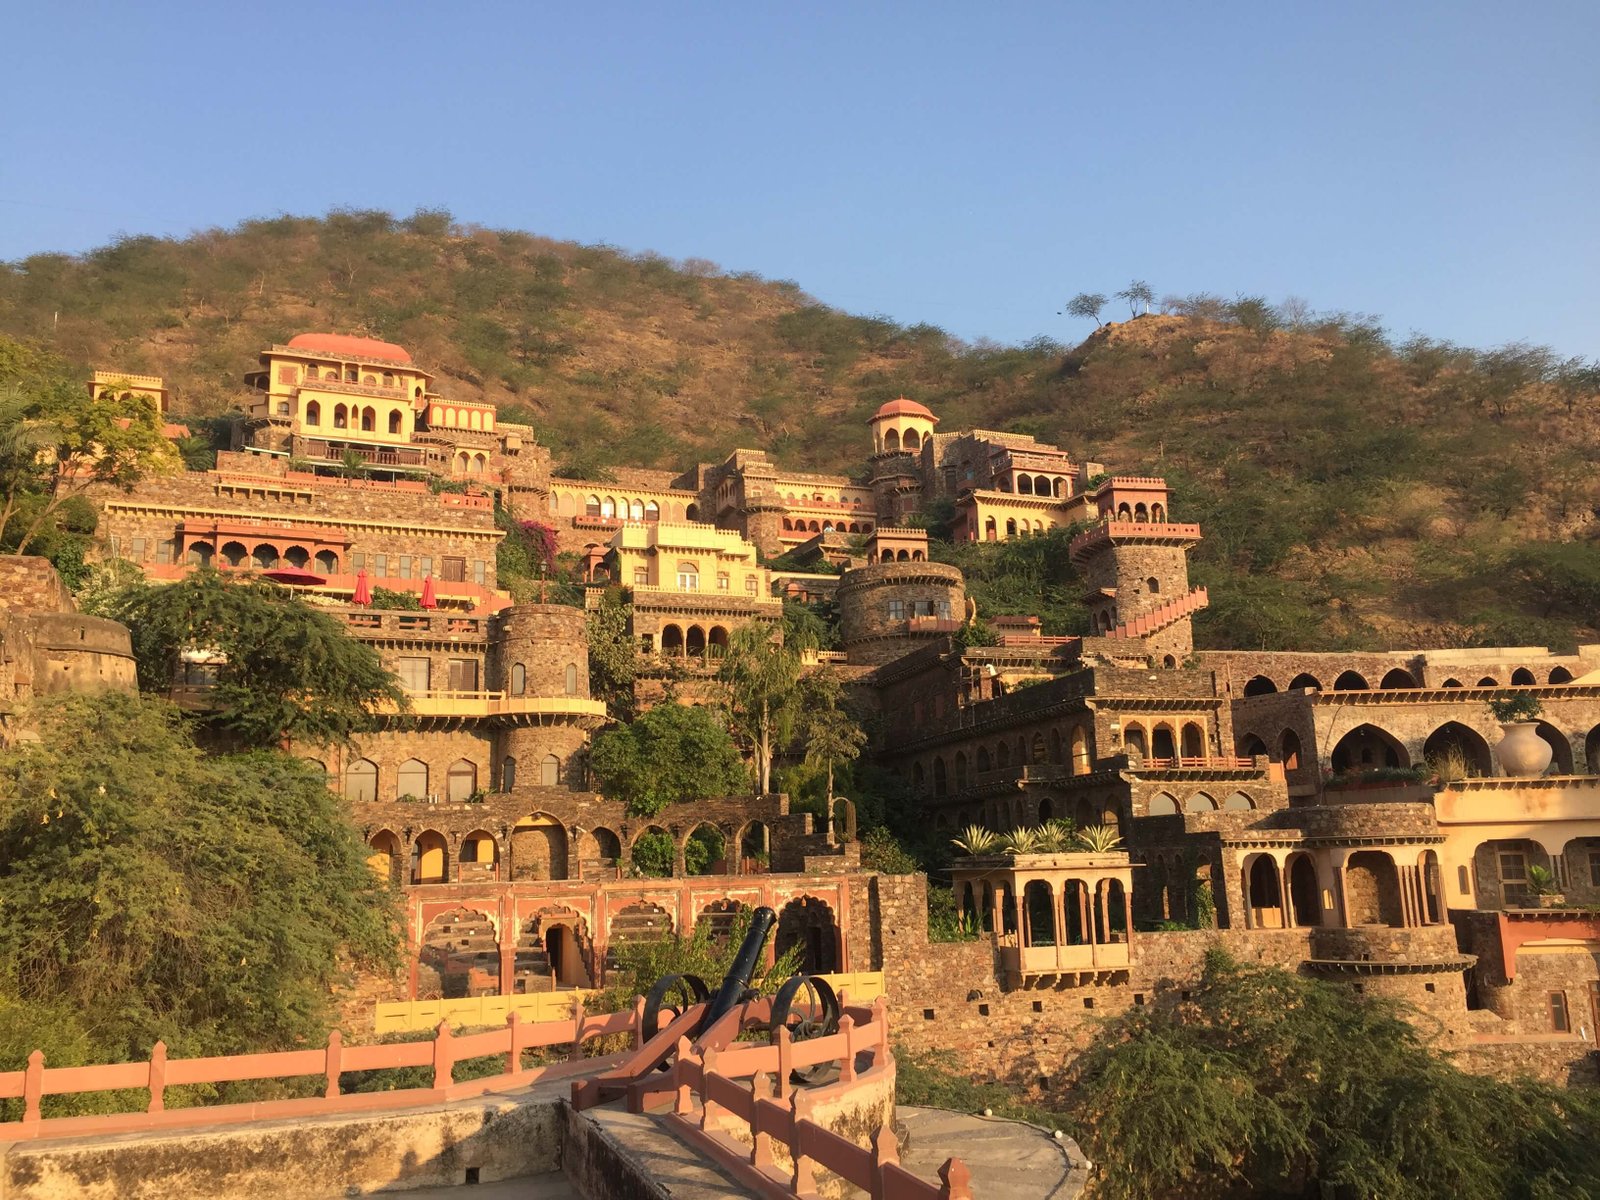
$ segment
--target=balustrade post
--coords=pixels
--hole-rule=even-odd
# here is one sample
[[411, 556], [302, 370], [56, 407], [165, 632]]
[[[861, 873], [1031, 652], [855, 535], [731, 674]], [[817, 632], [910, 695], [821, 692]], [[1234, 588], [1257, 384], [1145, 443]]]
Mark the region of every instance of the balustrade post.
[[453, 1082], [453, 1069], [454, 1059], [451, 1028], [448, 1021], [442, 1019], [436, 1028], [433, 1062], [434, 1068], [434, 1089], [448, 1088]]
[[693, 1110], [693, 1094], [689, 1079], [689, 1069], [691, 1061], [692, 1045], [688, 1037], [679, 1037], [677, 1047], [677, 1058], [673, 1071], [677, 1087], [675, 1097], [674, 1112], [684, 1116]]
[[888, 1002], [885, 996], [880, 995], [873, 1003], [873, 1021], [877, 1030], [876, 1041], [874, 1049], [874, 1066], [882, 1068], [887, 1063], [889, 1056], [889, 1032], [887, 1016]]
[[508, 1035], [507, 1061], [505, 1075], [517, 1075], [521, 1068], [519, 1037], [521, 1022], [519, 1013], [514, 1009], [508, 1009], [506, 1023]]
[[24, 1111], [23, 1122], [24, 1126], [37, 1124], [41, 1118], [40, 1107], [43, 1085], [42, 1079], [44, 1058], [42, 1050], [35, 1050], [29, 1054], [25, 1070], [23, 1095], [24, 1103]]
[[582, 1057], [583, 1030], [586, 1013], [581, 995], [575, 994], [573, 1004], [573, 1040], [568, 1059], [575, 1061]]
[[633, 1009], [633, 1049], [637, 1050], [642, 1048], [644, 1041], [643, 1029], [644, 1023], [645, 998], [641, 995], [634, 998]]
[[163, 1041], [158, 1040], [152, 1047], [149, 1070], [148, 1086], [150, 1094], [147, 1112], [154, 1113], [164, 1111], [164, 1093], [166, 1081], [167, 1049]]
[[790, 1077], [792, 1070], [792, 1035], [788, 1027], [779, 1027], [777, 1034], [778, 1067], [776, 1080], [777, 1086], [777, 1099], [781, 1102], [789, 1102], [791, 1089]]
[[886, 1193], [886, 1185], [884, 1177], [884, 1168], [889, 1165], [899, 1165], [900, 1161], [897, 1138], [890, 1125], [884, 1124], [871, 1137], [873, 1160], [870, 1187], [871, 1200], [884, 1200]]
[[718, 1052], [712, 1048], [708, 1048], [703, 1054], [701, 1062], [701, 1101], [702, 1109], [700, 1128], [704, 1131], [710, 1131], [716, 1128], [721, 1110], [711, 1099], [709, 1078], [714, 1071]]
[[790, 1146], [793, 1166], [790, 1189], [797, 1197], [808, 1197], [816, 1195], [813, 1161], [803, 1152], [808, 1140], [805, 1129], [812, 1124], [809, 1119], [811, 1101], [809, 1093], [802, 1091], [794, 1094], [792, 1110], [792, 1138]]
[[942, 1183], [939, 1193], [940, 1200], [972, 1200], [970, 1185], [970, 1173], [960, 1159], [950, 1158], [939, 1168], [938, 1173]]
[[854, 1019], [846, 1012], [839, 1018], [838, 1031], [844, 1042], [844, 1052], [840, 1064], [839, 1082], [844, 1083], [854, 1082], [857, 1076], [855, 1061], [854, 1032]]
[[756, 1071], [751, 1080], [752, 1113], [750, 1125], [753, 1141], [750, 1163], [758, 1169], [773, 1167], [774, 1162], [771, 1134], [762, 1130], [761, 1125], [762, 1101], [770, 1098], [772, 1093], [771, 1081], [765, 1072]]
[[342, 1032], [336, 1028], [330, 1031], [325, 1056], [325, 1069], [327, 1082], [325, 1090], [325, 1099], [332, 1100], [340, 1095], [340, 1077], [342, 1069]]

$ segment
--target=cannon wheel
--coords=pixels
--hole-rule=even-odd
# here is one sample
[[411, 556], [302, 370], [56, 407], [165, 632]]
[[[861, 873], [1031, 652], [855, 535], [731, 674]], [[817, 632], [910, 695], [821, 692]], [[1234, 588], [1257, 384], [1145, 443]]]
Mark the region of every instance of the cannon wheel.
[[[646, 996], [643, 1017], [643, 1040], [647, 1042], [694, 1004], [703, 1004], [709, 1000], [708, 986], [698, 977], [690, 974], [669, 974], [658, 979]], [[661, 1017], [664, 1013], [668, 1014], [664, 1022]]]
[[769, 1032], [771, 1040], [775, 1042], [779, 1028], [788, 1028], [793, 1041], [826, 1036], [837, 1031], [840, 1014], [838, 997], [826, 979], [806, 974], [792, 976], [781, 986], [774, 998]]

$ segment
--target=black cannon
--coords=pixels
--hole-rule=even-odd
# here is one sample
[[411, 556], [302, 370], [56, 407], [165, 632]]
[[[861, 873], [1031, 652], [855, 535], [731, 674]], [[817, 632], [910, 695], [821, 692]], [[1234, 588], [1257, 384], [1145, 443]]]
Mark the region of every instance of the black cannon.
[[[768, 938], [777, 922], [777, 915], [769, 906], [755, 908], [749, 928], [727, 973], [713, 994], [702, 979], [692, 974], [668, 974], [657, 981], [646, 996], [643, 1017], [643, 1034], [646, 1042], [693, 1005], [705, 1004], [705, 1010], [693, 1033], [696, 1037], [738, 1006], [757, 995], [751, 984]], [[780, 1028], [787, 1028], [794, 1039], [824, 1036], [837, 1031], [840, 1009], [837, 995], [825, 979], [801, 973], [786, 980], [774, 997], [769, 1032], [774, 1041]]]

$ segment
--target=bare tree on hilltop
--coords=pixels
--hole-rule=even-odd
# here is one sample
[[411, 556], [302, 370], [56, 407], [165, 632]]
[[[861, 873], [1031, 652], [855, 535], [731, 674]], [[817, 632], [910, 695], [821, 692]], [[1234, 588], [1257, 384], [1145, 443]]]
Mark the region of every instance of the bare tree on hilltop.
[[1149, 284], [1142, 280], [1133, 280], [1126, 288], [1116, 293], [1116, 299], [1128, 301], [1130, 308], [1130, 317], [1139, 315], [1138, 306], [1142, 304], [1144, 313], [1148, 313], [1155, 300], [1155, 294]]
[[1094, 320], [1098, 330], [1103, 324], [1099, 316], [1107, 302], [1107, 296], [1097, 293], [1079, 293], [1070, 300], [1065, 309], [1065, 315]]

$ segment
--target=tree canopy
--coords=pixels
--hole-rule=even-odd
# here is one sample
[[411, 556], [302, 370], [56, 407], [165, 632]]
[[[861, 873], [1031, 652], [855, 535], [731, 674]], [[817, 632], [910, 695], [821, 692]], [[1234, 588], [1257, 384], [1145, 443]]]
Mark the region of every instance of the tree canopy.
[[1271, 968], [1241, 966], [1214, 949], [1201, 984], [1184, 1004], [1144, 1006], [1108, 1025], [1070, 1073], [1067, 1101], [1089, 1156], [1100, 1164], [1096, 1191], [1111, 1200], [1220, 1200], [1237, 1196], [1294, 1197], [1322, 1194], [1392, 1200], [1495, 1200], [1600, 1194], [1600, 1102], [1584, 1089], [1561, 1091], [1532, 1082], [1508, 1083], [1463, 1072], [1430, 1048], [1395, 1006], [1337, 985]]
[[654, 816], [673, 804], [743, 791], [748, 785], [748, 774], [721, 715], [710, 710], [669, 702], [658, 705], [632, 722], [604, 731], [595, 737], [589, 765], [602, 791], [609, 797], [625, 802], [631, 815]]
[[109, 692], [52, 698], [28, 714], [41, 736], [0, 752], [0, 1025], [20, 1032], [0, 1039], [0, 1069], [20, 1068], [30, 1040], [42, 1040], [53, 1065], [144, 1056], [159, 1038], [178, 1055], [252, 1052], [322, 1038], [329, 1025], [332, 987], [342, 979], [341, 961], [387, 970], [398, 964], [398, 926], [393, 893], [365, 864], [365, 848], [321, 772], [277, 751], [204, 758], [189, 739], [175, 709], [165, 701]]
[[102, 611], [130, 626], [142, 690], [166, 693], [184, 650], [210, 651], [218, 659], [216, 681], [207, 694], [208, 718], [254, 746], [272, 746], [287, 738], [322, 744], [345, 741], [355, 732], [368, 727], [375, 712], [385, 706], [403, 707], [405, 695], [374, 649], [351, 638], [338, 619], [305, 603], [286, 589], [265, 582], [228, 580], [215, 570], [197, 570], [175, 585], [137, 585], [110, 598]]
[[733, 732], [753, 756], [758, 791], [763, 794], [770, 792], [773, 756], [791, 740], [802, 708], [800, 644], [782, 641], [779, 629], [752, 621], [734, 630], [717, 672]]

